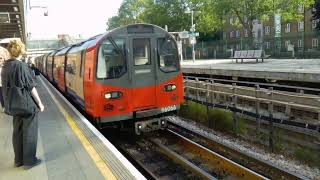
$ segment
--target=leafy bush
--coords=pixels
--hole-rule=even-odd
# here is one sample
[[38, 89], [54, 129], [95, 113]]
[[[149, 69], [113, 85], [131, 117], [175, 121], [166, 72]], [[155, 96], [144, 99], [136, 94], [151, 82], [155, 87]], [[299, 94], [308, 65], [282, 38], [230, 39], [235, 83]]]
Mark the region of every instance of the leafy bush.
[[306, 149], [301, 147], [297, 147], [299, 148], [295, 149], [294, 154], [295, 158], [296, 158], [302, 162], [315, 166], [320, 167], [320, 157], [319, 152], [317, 152], [314, 150]]
[[[195, 121], [208, 124], [210, 128], [221, 131], [233, 132], [233, 120], [232, 113], [225, 110], [219, 109], [209, 109], [208, 115], [207, 112], [207, 107], [203, 105], [190, 101], [188, 101], [181, 105], [181, 108], [179, 112], [179, 115], [185, 118], [191, 119]], [[245, 120], [239, 117], [238, 122], [238, 133], [242, 134], [246, 134], [247, 130], [245, 124]]]

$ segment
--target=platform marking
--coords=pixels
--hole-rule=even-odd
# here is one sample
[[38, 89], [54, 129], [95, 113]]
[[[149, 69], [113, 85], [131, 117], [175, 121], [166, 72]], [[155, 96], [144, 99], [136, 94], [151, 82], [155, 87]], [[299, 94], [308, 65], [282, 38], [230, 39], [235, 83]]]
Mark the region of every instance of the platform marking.
[[[61, 98], [72, 110], [80, 119], [92, 132], [94, 134], [98, 137], [101, 141], [113, 154], [130, 172], [137, 180], [146, 180], [146, 179], [130, 162], [118, 151], [114, 145], [109, 142], [90, 122], [67, 100], [66, 99], [57, 89], [53, 88], [52, 88], [57, 94], [57, 95], [61, 97]], [[50, 83], [49, 85], [52, 87], [53, 87]], [[43, 77], [42, 74], [41, 77]], [[42, 83], [44, 83], [43, 80]]]
[[115, 180], [117, 179], [110, 170], [100, 156], [93, 147], [89, 141], [84, 135], [75, 122], [75, 121], [62, 107], [62, 106], [54, 96], [51, 91], [43, 81], [41, 78], [40, 79], [54, 101], [57, 105], [57, 106], [60, 111], [64, 116], [71, 129], [72, 129], [74, 133], [78, 138], [92, 159], [98, 168], [100, 172], [104, 177], [105, 179], [110, 180]]

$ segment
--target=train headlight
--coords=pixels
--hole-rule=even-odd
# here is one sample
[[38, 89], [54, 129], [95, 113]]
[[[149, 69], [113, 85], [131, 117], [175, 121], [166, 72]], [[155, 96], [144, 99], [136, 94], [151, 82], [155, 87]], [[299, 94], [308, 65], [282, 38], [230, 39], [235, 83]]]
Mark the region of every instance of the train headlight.
[[111, 99], [111, 93], [106, 93], [105, 96], [106, 99]]
[[177, 88], [175, 84], [169, 84], [164, 86], [164, 90], [168, 92], [175, 90]]
[[109, 92], [105, 93], [104, 97], [107, 99], [117, 99], [123, 96], [123, 93], [118, 91], [111, 91], [113, 92]]

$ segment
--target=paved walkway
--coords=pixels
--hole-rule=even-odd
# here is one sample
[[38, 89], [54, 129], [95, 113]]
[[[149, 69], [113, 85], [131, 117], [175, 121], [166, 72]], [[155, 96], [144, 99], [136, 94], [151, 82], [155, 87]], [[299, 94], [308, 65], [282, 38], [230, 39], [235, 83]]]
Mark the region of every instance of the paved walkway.
[[43, 160], [43, 163], [29, 170], [24, 170], [23, 167], [15, 168], [13, 166], [13, 162], [14, 156], [11, 138], [12, 138], [12, 117], [8, 116], [1, 112], [0, 114], [0, 180], [42, 180], [51, 179], [49, 180], [72, 179], [82, 180], [91, 179], [104, 179], [103, 177], [97, 169], [94, 163], [66, 122], [63, 115], [60, 112], [48, 93], [46, 93], [44, 87], [39, 87], [38, 90], [46, 109], [44, 113], [39, 113], [39, 131], [37, 151], [37, 156]]
[[255, 78], [273, 80], [295, 81], [306, 82], [320, 83], [320, 59], [267, 59], [262, 63], [256, 63], [255, 60], [245, 60], [244, 63], [236, 63], [235, 60], [227, 59], [221, 59], [217, 60], [197, 60], [194, 62], [190, 60], [185, 61], [181, 63], [183, 73], [196, 74], [202, 74], [224, 76], [229, 76], [235, 79], [240, 77], [247, 78]]
[[12, 117], [6, 115], [0, 112], [0, 180], [67, 180], [88, 180], [111, 179], [144, 179], [144, 178], [120, 153], [120, 156], [112, 144], [106, 144], [106, 139], [96, 132], [91, 132], [86, 125], [76, 113], [75, 111], [64, 103], [61, 97], [57, 96], [56, 92], [48, 93], [46, 86], [51, 86], [47, 83], [43, 84], [44, 80], [39, 80], [37, 89], [45, 106], [45, 111], [39, 114], [39, 130], [37, 152], [37, 156], [43, 160], [43, 163], [29, 170], [24, 170], [23, 167], [15, 168], [13, 166], [14, 156], [12, 144]]

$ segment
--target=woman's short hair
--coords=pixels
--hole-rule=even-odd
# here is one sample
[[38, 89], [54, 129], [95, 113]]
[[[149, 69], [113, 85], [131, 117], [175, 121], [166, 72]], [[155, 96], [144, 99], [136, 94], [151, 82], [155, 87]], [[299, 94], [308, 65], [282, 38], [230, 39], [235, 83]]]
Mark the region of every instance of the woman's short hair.
[[11, 57], [16, 58], [25, 53], [25, 46], [21, 41], [17, 40], [13, 40], [8, 44], [7, 48], [11, 56]]

